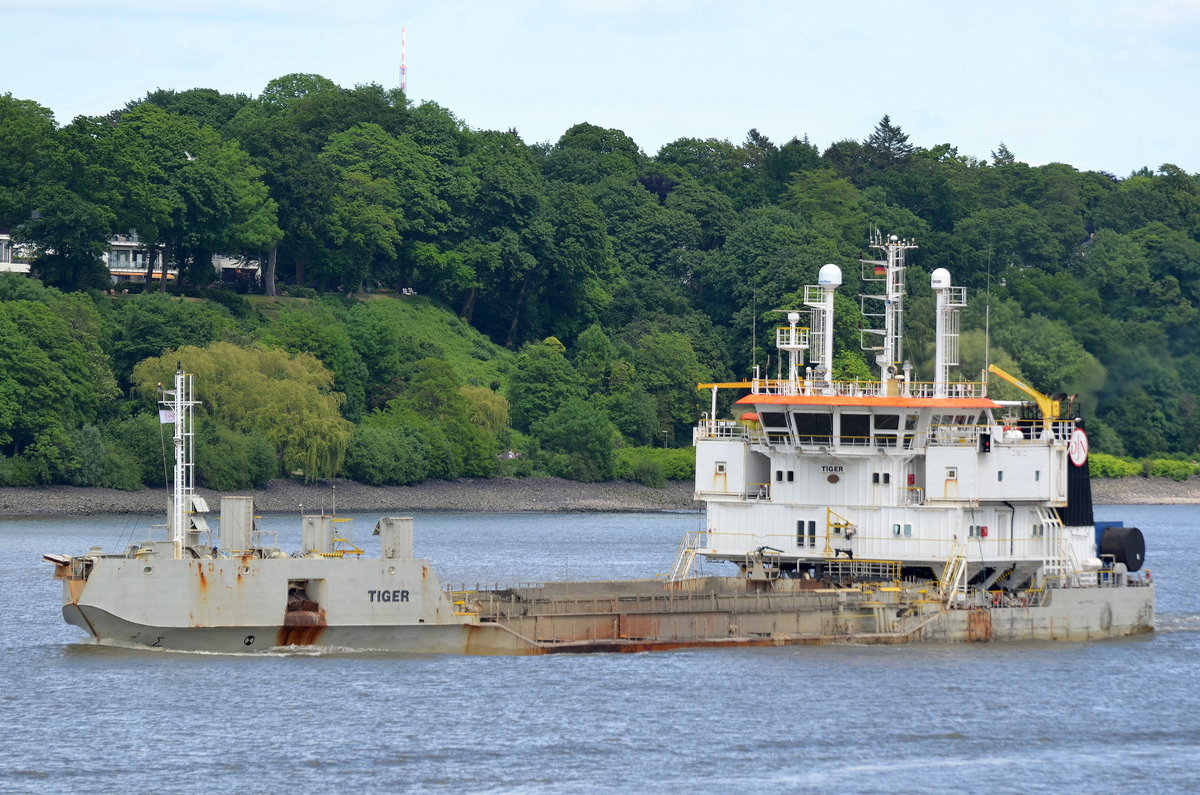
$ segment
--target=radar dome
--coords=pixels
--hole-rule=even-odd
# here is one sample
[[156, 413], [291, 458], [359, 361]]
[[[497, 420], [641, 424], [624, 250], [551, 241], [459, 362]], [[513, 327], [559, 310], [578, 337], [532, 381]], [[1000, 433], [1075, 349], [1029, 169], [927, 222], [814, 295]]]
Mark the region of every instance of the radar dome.
[[826, 264], [819, 269], [818, 283], [823, 286], [840, 286], [842, 283], [842, 273], [840, 268], [834, 264]]
[[945, 268], [936, 268], [931, 275], [931, 285], [934, 290], [948, 288], [951, 286], [951, 273]]

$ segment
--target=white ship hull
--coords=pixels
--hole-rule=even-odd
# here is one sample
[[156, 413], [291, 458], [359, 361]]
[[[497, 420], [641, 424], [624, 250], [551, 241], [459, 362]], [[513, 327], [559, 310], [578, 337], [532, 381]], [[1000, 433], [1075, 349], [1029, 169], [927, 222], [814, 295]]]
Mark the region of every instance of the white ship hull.
[[[742, 578], [707, 577], [679, 581], [622, 581], [548, 584], [495, 592], [445, 592], [425, 561], [313, 559], [142, 560], [101, 558], [84, 581], [66, 578], [64, 617], [104, 644], [211, 653], [250, 653], [304, 649], [379, 651], [404, 654], [518, 655], [573, 652], [625, 652], [704, 647], [789, 645], [840, 642], [875, 644], [1108, 639], [1150, 632], [1154, 621], [1154, 586], [1049, 590], [1038, 607], [958, 607], [932, 598], [916, 583], [902, 589], [876, 585], [824, 589], [798, 580], [755, 581]], [[300, 580], [307, 584], [317, 610], [289, 610], [288, 589]]]

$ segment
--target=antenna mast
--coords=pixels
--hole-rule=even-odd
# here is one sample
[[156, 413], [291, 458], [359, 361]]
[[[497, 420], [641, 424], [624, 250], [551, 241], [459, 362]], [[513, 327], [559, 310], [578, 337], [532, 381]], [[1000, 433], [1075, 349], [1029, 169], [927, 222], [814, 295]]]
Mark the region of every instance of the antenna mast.
[[401, 52], [400, 79], [400, 91], [407, 96], [407, 77], [406, 54], [406, 28], [402, 27]]
[[195, 490], [193, 410], [197, 403], [194, 398], [192, 376], [184, 372], [180, 362], [175, 373], [174, 390], [164, 390], [160, 402], [164, 409], [164, 417], [175, 424], [173, 437], [175, 457], [171, 512], [169, 524], [174, 559], [181, 559], [188, 515], [192, 510], [193, 495]]
[[[864, 318], [884, 321], [882, 329], [861, 329], [863, 350], [874, 352], [886, 393], [892, 394], [893, 382], [900, 380], [899, 374], [903, 366], [903, 339], [902, 322], [905, 287], [905, 251], [917, 248], [916, 244], [893, 235], [886, 238], [876, 230], [869, 247], [882, 251], [884, 258], [879, 260], [861, 260], [864, 281], [882, 282], [883, 294], [861, 296]], [[871, 308], [881, 304], [883, 311], [868, 312], [867, 301], [877, 302]], [[866, 335], [874, 335], [875, 339], [868, 341]]]

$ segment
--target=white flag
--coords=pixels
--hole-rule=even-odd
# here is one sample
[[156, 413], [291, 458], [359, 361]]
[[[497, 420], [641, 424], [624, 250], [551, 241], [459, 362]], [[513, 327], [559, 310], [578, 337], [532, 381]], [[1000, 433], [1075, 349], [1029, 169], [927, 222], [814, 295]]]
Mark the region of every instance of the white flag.
[[176, 415], [174, 410], [159, 410], [160, 424], [169, 424], [174, 423], [176, 419]]

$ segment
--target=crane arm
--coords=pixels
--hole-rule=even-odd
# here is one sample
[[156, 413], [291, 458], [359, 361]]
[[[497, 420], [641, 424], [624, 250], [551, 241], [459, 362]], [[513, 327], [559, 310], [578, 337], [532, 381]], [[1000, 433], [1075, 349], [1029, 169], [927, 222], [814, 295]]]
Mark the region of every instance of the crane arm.
[[994, 364], [989, 364], [988, 372], [995, 374], [1030, 396], [1037, 405], [1042, 415], [1044, 428], [1049, 429], [1051, 421], [1058, 418], [1061, 412], [1061, 402], [1039, 392], [1021, 381]]

